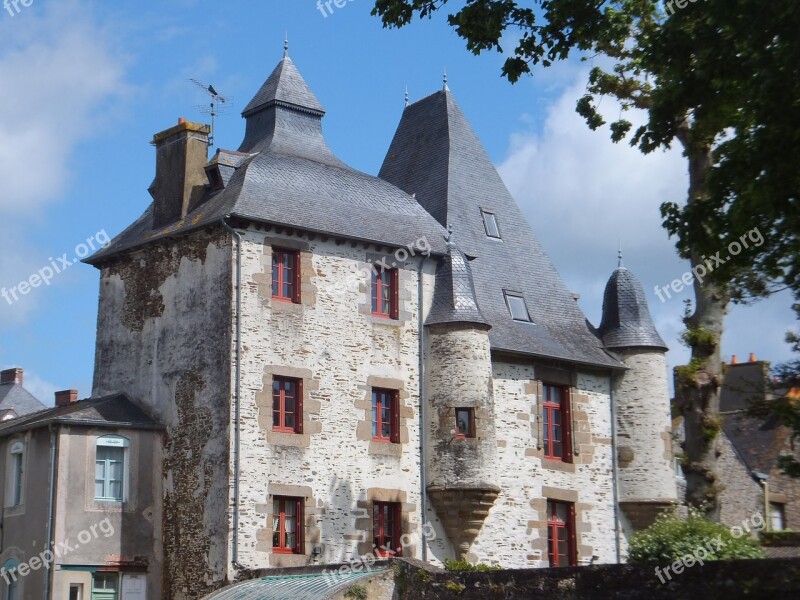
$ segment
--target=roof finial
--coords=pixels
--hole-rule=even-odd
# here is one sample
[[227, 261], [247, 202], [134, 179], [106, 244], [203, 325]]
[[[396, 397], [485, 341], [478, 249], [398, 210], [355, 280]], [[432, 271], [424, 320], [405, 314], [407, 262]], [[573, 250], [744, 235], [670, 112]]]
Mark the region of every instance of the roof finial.
[[624, 268], [623, 259], [623, 254], [621, 240], [619, 240], [618, 245], [618, 268]]
[[289, 44], [288, 37], [288, 31], [287, 31], [285, 36], [284, 47], [284, 58], [288, 57]]
[[448, 78], [446, 68], [444, 69], [443, 84], [443, 90], [445, 91], [449, 91], [448, 82]]
[[406, 107], [409, 106], [409, 96], [408, 87], [406, 84], [405, 91], [405, 105]]

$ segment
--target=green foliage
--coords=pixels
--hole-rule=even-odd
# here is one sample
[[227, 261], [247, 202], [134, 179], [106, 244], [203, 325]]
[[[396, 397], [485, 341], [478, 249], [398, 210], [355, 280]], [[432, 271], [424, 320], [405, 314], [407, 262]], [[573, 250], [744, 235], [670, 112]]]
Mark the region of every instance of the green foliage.
[[661, 514], [653, 525], [646, 529], [633, 535], [630, 542], [628, 561], [632, 563], [656, 562], [666, 564], [677, 561], [688, 555], [695, 556], [699, 548], [704, 548], [708, 561], [747, 558], [763, 558], [763, 553], [758, 542], [746, 534], [738, 538], [734, 537], [725, 526], [708, 520], [697, 511], [691, 510], [687, 519], [683, 520], [674, 514]]
[[359, 584], [355, 584], [348, 588], [345, 594], [345, 598], [353, 600], [368, 600], [368, 596], [367, 589], [363, 585]]
[[689, 348], [702, 347], [709, 351], [718, 345], [718, 336], [714, 332], [708, 331], [703, 325], [696, 327], [689, 327], [680, 334], [681, 341]]
[[466, 588], [466, 586], [458, 582], [454, 581], [447, 581], [443, 587], [460, 595]]
[[450, 572], [469, 572], [494, 571], [501, 570], [502, 567], [495, 565], [477, 564], [473, 564], [464, 559], [453, 560], [451, 559], [445, 559], [444, 562], [445, 569]]

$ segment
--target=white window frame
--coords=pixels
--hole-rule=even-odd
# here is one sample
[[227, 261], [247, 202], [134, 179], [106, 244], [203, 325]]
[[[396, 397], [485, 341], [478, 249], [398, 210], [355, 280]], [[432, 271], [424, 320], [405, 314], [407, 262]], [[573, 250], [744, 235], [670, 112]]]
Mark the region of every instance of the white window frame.
[[7, 479], [5, 507], [9, 508], [18, 507], [24, 505], [25, 493], [25, 444], [21, 441], [14, 441], [9, 445], [9, 449], [7, 463], [7, 472], [11, 475]]
[[[129, 453], [130, 441], [126, 438], [116, 435], [106, 435], [97, 438], [95, 445], [95, 459], [93, 464], [94, 474], [94, 500], [98, 502], [114, 502], [121, 503], [127, 501], [129, 474]], [[122, 470], [121, 493], [121, 497], [103, 497], [97, 496], [96, 486], [97, 482], [96, 473], [98, 452], [100, 448], [110, 448], [122, 448]], [[106, 469], [106, 476], [104, 479], [104, 487], [110, 485]], [[106, 463], [106, 468], [108, 467], [108, 463]]]
[[[121, 580], [120, 573], [116, 572], [99, 572], [99, 571], [92, 574], [90, 595], [92, 599], [99, 598], [107, 598], [110, 600], [119, 600], [121, 592], [120, 586]], [[108, 590], [105, 588], [95, 588], [95, 579], [98, 575], [107, 576], [112, 576], [116, 583], [115, 590]]]
[[[781, 531], [785, 529], [785, 504], [776, 502], [769, 502], [769, 515], [770, 531]], [[778, 521], [780, 526], [776, 528], [776, 521]]]

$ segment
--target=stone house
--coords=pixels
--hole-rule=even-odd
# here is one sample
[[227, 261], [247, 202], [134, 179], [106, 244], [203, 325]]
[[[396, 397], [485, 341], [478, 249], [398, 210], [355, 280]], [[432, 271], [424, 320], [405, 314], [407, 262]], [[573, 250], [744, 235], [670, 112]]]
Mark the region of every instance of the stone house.
[[451, 557], [518, 568], [620, 562], [630, 534], [677, 501], [671, 442], [665, 345], [652, 324], [641, 284], [622, 264], [609, 277], [600, 327], [591, 326], [509, 193], [448, 87], [406, 107], [378, 177], [356, 171], [334, 156], [322, 134], [323, 107], [287, 53], [244, 110], [245, 134], [238, 150], [219, 149], [208, 161], [209, 127], [183, 121], [155, 136], [156, 170], [151, 203], [142, 216], [88, 261], [101, 272], [93, 398], [123, 393], [164, 428], [163, 446], [152, 449], [163, 475], [153, 486], [155, 539], [162, 542], [147, 564], [161, 568], [163, 587], [148, 598], [198, 599], [255, 569], [345, 562], [364, 555], [407, 556], [438, 564]]
[[79, 401], [75, 390], [56, 392], [56, 406], [0, 423], [0, 472], [4, 486], [4, 506], [0, 523], [0, 586], [3, 600], [43, 598], [78, 600], [124, 598], [131, 600], [161, 597], [161, 455], [163, 428], [122, 394]]
[[13, 368], [0, 371], [0, 422], [45, 409], [44, 405], [28, 391], [23, 387], [24, 377], [24, 371], [20, 368]]

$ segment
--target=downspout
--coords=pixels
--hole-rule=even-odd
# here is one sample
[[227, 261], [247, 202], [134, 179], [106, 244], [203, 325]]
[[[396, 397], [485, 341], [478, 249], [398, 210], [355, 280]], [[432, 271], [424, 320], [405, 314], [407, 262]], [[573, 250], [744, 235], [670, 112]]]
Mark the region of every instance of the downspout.
[[613, 391], [615, 374], [611, 370], [609, 393], [611, 424], [611, 445], [612, 475], [612, 486], [615, 540], [616, 560], [617, 564], [621, 564], [621, 549], [620, 536], [619, 513], [618, 478], [617, 455], [617, 437], [616, 414]]
[[423, 268], [428, 256], [422, 256], [418, 271], [418, 303], [419, 371], [419, 396], [420, 406], [419, 415], [420, 425], [419, 429], [420, 443], [420, 471], [421, 493], [421, 526], [420, 530], [422, 534], [420, 542], [423, 562], [427, 562], [427, 540], [425, 536], [427, 529], [427, 492], [426, 487], [427, 447], [426, 443], [427, 421], [427, 414], [424, 388], [425, 384], [424, 369], [424, 343], [425, 345], [423, 306], [424, 297], [423, 288]]
[[[56, 491], [56, 476], [57, 472], [56, 465], [58, 437], [58, 431], [51, 422], [48, 426], [50, 433], [50, 461], [49, 472], [50, 492], [45, 550], [50, 550], [53, 546], [53, 538]], [[43, 596], [44, 600], [50, 600], [51, 579], [53, 575], [54, 565], [50, 564], [47, 569], [47, 573], [45, 579], [44, 594]]]
[[769, 498], [769, 486], [768, 481], [766, 476], [761, 480], [764, 490], [764, 508], [765, 530], [767, 532], [771, 531], [771, 520]]
[[240, 400], [241, 378], [241, 265], [242, 255], [241, 251], [242, 241], [242, 235], [226, 222], [230, 217], [229, 213], [222, 218], [221, 223], [232, 234], [232, 239], [236, 238], [235, 310], [235, 367], [234, 390], [234, 466], [232, 527], [233, 531], [231, 563], [235, 570], [244, 568], [238, 561], [238, 537], [240, 492], [239, 488], [240, 470]]

